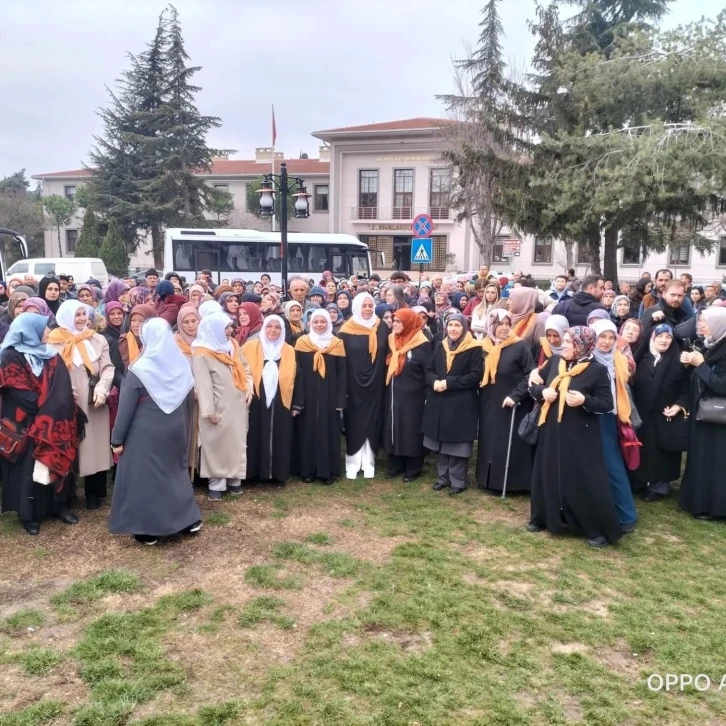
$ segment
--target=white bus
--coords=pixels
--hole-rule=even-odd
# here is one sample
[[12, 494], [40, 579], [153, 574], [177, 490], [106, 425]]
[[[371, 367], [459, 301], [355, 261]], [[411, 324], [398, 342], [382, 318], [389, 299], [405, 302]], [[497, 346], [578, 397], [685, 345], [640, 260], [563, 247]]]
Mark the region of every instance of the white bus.
[[[202, 229], [167, 229], [165, 235], [164, 258], [164, 272], [176, 271], [190, 282], [194, 280], [200, 271], [206, 269], [211, 271], [213, 282], [218, 284], [224, 279], [240, 278], [246, 281], [258, 281], [263, 274], [268, 274], [276, 285], [281, 283], [280, 233], [228, 228]], [[342, 234], [288, 233], [288, 275], [298, 275], [318, 281], [323, 271], [330, 270], [336, 278], [355, 276], [370, 277], [371, 263], [367, 245], [351, 235]]]
[[[19, 233], [8, 228], [0, 227], [0, 239], [4, 234], [12, 238], [22, 259], [26, 259], [28, 256], [28, 248], [26, 239]], [[2, 253], [4, 246], [0, 244], [0, 279], [6, 280], [10, 270], [6, 270], [4, 257]]]

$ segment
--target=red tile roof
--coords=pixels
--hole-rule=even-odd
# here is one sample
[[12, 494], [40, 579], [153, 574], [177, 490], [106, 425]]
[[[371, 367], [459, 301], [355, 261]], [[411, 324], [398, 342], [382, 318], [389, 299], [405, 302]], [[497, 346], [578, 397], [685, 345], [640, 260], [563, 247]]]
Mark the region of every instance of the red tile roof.
[[[242, 175], [247, 176], [262, 175], [269, 172], [271, 165], [269, 161], [260, 162], [253, 160], [221, 159], [214, 162], [211, 171], [211, 175], [228, 176]], [[295, 175], [314, 174], [330, 174], [330, 162], [322, 162], [317, 159], [286, 159], [288, 173]], [[68, 171], [56, 172], [34, 175], [33, 179], [71, 178], [86, 177], [90, 176], [90, 171], [86, 169], [77, 169]], [[279, 172], [279, 160], [275, 161], [275, 171]]]
[[422, 117], [386, 122], [330, 129], [314, 132], [313, 135], [337, 133], [372, 132], [397, 131], [427, 129], [436, 129], [452, 121], [442, 118]]

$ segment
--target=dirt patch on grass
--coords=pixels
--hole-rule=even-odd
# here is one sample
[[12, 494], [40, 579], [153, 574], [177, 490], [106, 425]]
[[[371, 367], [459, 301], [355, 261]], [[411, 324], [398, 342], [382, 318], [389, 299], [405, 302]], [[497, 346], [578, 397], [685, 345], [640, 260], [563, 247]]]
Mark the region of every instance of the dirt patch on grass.
[[581, 722], [584, 716], [583, 710], [579, 702], [573, 697], [567, 694], [560, 694], [558, 697], [563, 709], [564, 716], [568, 722]]
[[625, 641], [621, 639], [616, 642], [614, 646], [610, 647], [600, 647], [595, 654], [596, 658], [610, 669], [625, 675], [634, 680], [640, 679], [642, 669], [646, 667], [652, 660], [652, 655], [650, 652], [640, 653], [634, 653], [630, 647]]
[[363, 628], [362, 632], [346, 634], [343, 639], [343, 645], [350, 648], [359, 646], [367, 641], [376, 640], [395, 644], [405, 652], [416, 653], [429, 649], [432, 645], [432, 634], [428, 631], [416, 632], [394, 631], [384, 629], [371, 625]]
[[62, 664], [42, 678], [27, 675], [20, 665], [3, 665], [0, 669], [0, 713], [7, 713], [21, 710], [43, 699], [65, 702], [71, 708], [88, 700], [88, 689], [86, 685], [77, 674], [75, 668]]
[[553, 653], [560, 654], [569, 655], [577, 653], [584, 653], [588, 651], [588, 646], [582, 643], [576, 642], [571, 642], [569, 643], [556, 643], [551, 646], [551, 650]]

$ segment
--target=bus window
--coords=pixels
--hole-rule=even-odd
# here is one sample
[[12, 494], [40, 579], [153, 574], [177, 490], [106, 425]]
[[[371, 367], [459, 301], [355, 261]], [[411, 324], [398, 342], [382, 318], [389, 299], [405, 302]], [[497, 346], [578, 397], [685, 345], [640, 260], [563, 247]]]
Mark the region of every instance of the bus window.
[[280, 270], [280, 248], [279, 244], [251, 242], [221, 243], [222, 252], [221, 259], [222, 271], [234, 273], [235, 272], [274, 272]]
[[174, 270], [179, 272], [188, 271], [194, 271], [194, 264], [192, 250], [193, 243], [191, 241], [185, 242], [177, 240], [173, 240], [173, 248]]
[[55, 273], [55, 269], [56, 267], [55, 263], [36, 263], [34, 270], [36, 276], [45, 275], [49, 273]]
[[350, 257], [351, 261], [351, 274], [365, 277], [369, 277], [370, 273], [369, 267], [368, 254], [364, 253], [353, 252]]

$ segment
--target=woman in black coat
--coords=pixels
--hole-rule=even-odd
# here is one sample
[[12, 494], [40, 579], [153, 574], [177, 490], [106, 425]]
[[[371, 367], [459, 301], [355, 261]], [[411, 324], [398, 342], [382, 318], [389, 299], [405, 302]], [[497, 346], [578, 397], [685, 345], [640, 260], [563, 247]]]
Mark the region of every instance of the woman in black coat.
[[554, 355], [539, 373], [545, 384], [530, 386], [530, 393], [537, 400], [543, 402], [540, 418], [540, 428], [534, 463], [531, 496], [531, 519], [527, 527], [531, 533], [546, 530], [553, 534], [570, 533], [588, 538], [588, 545], [602, 547], [617, 541], [622, 534], [605, 464], [598, 415], [609, 413], [614, 407], [608, 370], [593, 358], [596, 339], [592, 329], [578, 326], [568, 330], [564, 337], [562, 357]]
[[664, 450], [659, 447], [659, 439], [666, 435], [667, 416], [675, 421], [684, 414], [677, 404], [681, 399], [686, 378], [686, 370], [679, 360], [679, 350], [674, 338], [673, 330], [667, 323], [656, 327], [652, 332], [648, 349], [641, 352], [632, 386], [634, 401], [642, 422], [637, 434], [642, 444], [640, 452], [640, 467], [629, 474], [633, 490], [643, 491], [643, 500], [647, 502], [656, 501], [670, 494], [670, 483], [680, 477], [682, 452]]
[[417, 313], [410, 309], [401, 309], [394, 313], [392, 333], [389, 337], [388, 345], [390, 350], [387, 360], [386, 386], [385, 390], [383, 440], [388, 459], [387, 478], [402, 476], [404, 481], [410, 481], [420, 476], [424, 461], [425, 452], [421, 430], [425, 404], [426, 380], [426, 367], [432, 355], [432, 347], [422, 330], [423, 321]]
[[[506, 490], [513, 492], [529, 492], [531, 487], [532, 468], [534, 449], [517, 435], [517, 429], [523, 417], [532, 410], [532, 400], [528, 392], [527, 382], [529, 374], [536, 366], [527, 344], [511, 333], [511, 316], [505, 309], [495, 309], [489, 312], [487, 323], [488, 335], [483, 341], [484, 373], [479, 394], [479, 438], [477, 462], [478, 488], [493, 494], [501, 494], [503, 490], [510, 431], [513, 431]], [[514, 427], [512, 430], [512, 416], [514, 416]]]
[[689, 411], [690, 417], [689, 439], [686, 469], [681, 483], [679, 504], [699, 519], [726, 518], [726, 483], [724, 479], [726, 468], [726, 423], [698, 421], [699, 405], [702, 400], [726, 397], [726, 308], [710, 307], [701, 312], [700, 321], [704, 337], [705, 355], [698, 351], [684, 352], [679, 359], [690, 367], [690, 393], [681, 400], [682, 405]]
[[460, 313], [453, 313], [448, 317], [446, 325], [446, 338], [438, 343], [426, 369], [426, 382], [428, 391], [422, 427], [425, 447], [439, 453], [438, 478], [432, 489], [438, 491], [450, 487], [449, 495], [459, 494], [466, 489], [467, 468], [477, 434], [478, 418], [478, 389], [483, 371], [481, 347], [467, 330], [466, 319]]

